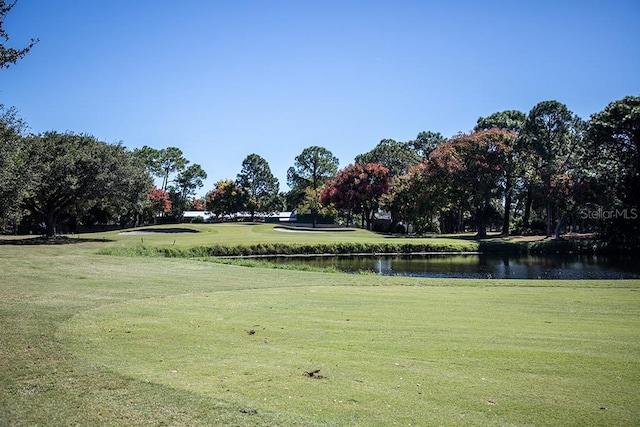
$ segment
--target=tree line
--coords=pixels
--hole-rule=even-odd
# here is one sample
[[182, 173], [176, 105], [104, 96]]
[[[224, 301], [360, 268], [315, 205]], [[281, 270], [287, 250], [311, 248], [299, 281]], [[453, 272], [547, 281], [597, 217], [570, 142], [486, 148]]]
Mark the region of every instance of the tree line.
[[[447, 139], [437, 132], [423, 132], [407, 143], [384, 138], [372, 151], [356, 156], [355, 162], [330, 176], [320, 188], [309, 181], [297, 187], [306, 208], [314, 214], [322, 211], [340, 216], [347, 225], [357, 222], [362, 226], [371, 229], [375, 228], [376, 213], [388, 213], [387, 229], [404, 231], [453, 233], [475, 229], [479, 237], [485, 237], [489, 228], [498, 231], [503, 235], [527, 233], [559, 237], [564, 231], [596, 232], [613, 241], [635, 245], [640, 243], [640, 220], [638, 216], [638, 199], [640, 195], [640, 97], [629, 96], [613, 102], [587, 120], [581, 119], [558, 101], [541, 101], [527, 113], [514, 110], [501, 111], [478, 119], [472, 132]], [[296, 192], [296, 182], [294, 178], [290, 184]]]
[[[160, 215], [179, 221], [184, 210], [208, 210], [219, 218], [242, 211], [254, 219], [255, 215], [295, 209], [310, 213], [314, 219], [321, 214], [336, 216], [345, 224], [375, 229], [377, 217], [384, 212], [389, 218], [384, 230], [453, 233], [473, 229], [483, 238], [489, 228], [503, 233], [541, 233], [558, 237], [564, 230], [595, 231], [617, 241], [638, 241], [638, 198], [640, 194], [640, 97], [629, 96], [611, 103], [585, 121], [576, 116], [563, 104], [556, 101], [540, 102], [528, 114], [510, 109], [479, 118], [472, 132], [447, 139], [436, 132], [421, 132], [413, 141], [401, 142], [385, 138], [370, 151], [356, 156], [353, 163], [338, 171], [339, 160], [326, 148], [314, 146], [303, 149], [287, 172], [288, 192], [280, 192], [279, 182], [271, 172], [268, 162], [256, 153], [247, 155], [235, 180], [222, 179], [201, 199], [193, 197], [208, 175], [199, 164], [190, 164], [178, 147], [157, 149], [146, 146], [131, 151], [120, 144], [107, 144], [90, 135], [52, 132], [28, 135], [26, 125], [13, 108], [0, 107], [0, 182], [1, 186], [0, 223], [5, 231], [42, 224], [42, 232], [54, 236], [60, 223], [70, 230], [77, 225], [111, 224], [134, 225], [152, 221]], [[161, 184], [156, 188], [154, 178]]]
[[385, 139], [371, 151], [355, 158], [356, 162], [339, 172], [336, 178], [328, 181], [320, 202], [337, 209], [348, 224], [353, 214], [359, 214], [363, 225], [372, 228], [372, 213], [382, 210], [390, 214], [392, 224], [411, 224], [417, 232], [461, 232], [472, 226], [480, 237], [486, 236], [488, 227], [498, 230], [504, 235], [512, 233], [539, 233], [558, 237], [564, 231], [596, 231], [614, 241], [638, 244], [639, 238], [638, 199], [640, 195], [640, 97], [629, 96], [611, 103], [585, 121], [574, 114], [563, 104], [556, 101], [544, 101], [534, 106], [529, 113], [511, 110], [499, 112], [480, 118], [471, 133], [457, 135], [447, 140], [438, 134], [423, 131], [416, 140], [404, 143]]
[[[322, 201], [327, 205], [332, 205], [348, 217], [353, 213], [361, 213], [363, 223], [371, 227], [371, 212], [382, 209], [391, 214], [392, 224], [399, 221], [412, 224], [417, 231], [461, 232], [471, 225], [480, 237], [485, 236], [489, 225], [508, 236], [514, 226], [518, 232], [542, 233], [557, 237], [566, 229], [577, 231], [596, 231], [616, 241], [637, 243], [639, 239], [638, 200], [640, 193], [640, 157], [638, 153], [640, 142], [640, 97], [629, 96], [611, 103], [586, 121], [579, 118], [563, 104], [556, 101], [540, 102], [528, 113], [510, 110], [479, 118], [472, 132], [444, 140], [439, 134], [423, 133], [414, 141], [406, 143], [384, 140], [372, 151], [361, 156], [328, 184]], [[428, 144], [416, 144], [427, 135]], [[408, 160], [398, 165], [400, 157]], [[370, 197], [361, 197], [369, 191]]]

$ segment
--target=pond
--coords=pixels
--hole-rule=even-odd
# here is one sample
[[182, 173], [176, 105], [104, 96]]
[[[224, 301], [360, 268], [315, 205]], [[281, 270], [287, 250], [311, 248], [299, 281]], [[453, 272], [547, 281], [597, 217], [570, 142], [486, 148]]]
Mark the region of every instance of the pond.
[[640, 263], [636, 257], [626, 256], [564, 255], [514, 255], [492, 254], [428, 254], [418, 255], [379, 256], [375, 255], [341, 256], [280, 257], [270, 258], [271, 262], [309, 265], [322, 268], [332, 267], [345, 272], [352, 273], [367, 271], [386, 276], [400, 276], [442, 278], [478, 278], [523, 279], [623, 279], [640, 278]]

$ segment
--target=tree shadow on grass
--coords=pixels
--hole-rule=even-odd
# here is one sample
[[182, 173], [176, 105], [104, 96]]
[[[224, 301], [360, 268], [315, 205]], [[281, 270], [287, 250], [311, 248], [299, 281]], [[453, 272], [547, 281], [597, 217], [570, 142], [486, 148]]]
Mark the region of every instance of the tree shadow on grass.
[[75, 237], [61, 236], [50, 237], [42, 236], [35, 237], [13, 238], [0, 238], [0, 245], [30, 246], [43, 245], [64, 245], [97, 242], [109, 242], [114, 241], [109, 239], [95, 239]]

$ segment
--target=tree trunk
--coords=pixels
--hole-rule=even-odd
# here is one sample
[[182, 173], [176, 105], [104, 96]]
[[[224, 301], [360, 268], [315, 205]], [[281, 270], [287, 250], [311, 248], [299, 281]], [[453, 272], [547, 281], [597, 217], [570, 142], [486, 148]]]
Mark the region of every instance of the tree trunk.
[[48, 213], [45, 218], [46, 234], [47, 237], [51, 237], [55, 236], [56, 232], [56, 229], [57, 215], [53, 213]]
[[502, 230], [502, 236], [508, 236], [510, 232], [510, 213], [512, 201], [511, 186], [510, 179], [509, 179], [506, 186], [505, 191], [504, 214]]
[[475, 218], [477, 234], [477, 238], [484, 238], [487, 236], [486, 229], [486, 209], [481, 209], [476, 209]]
[[555, 240], [560, 240], [561, 238], [561, 234], [560, 236], [561, 230], [562, 228], [568, 218], [574, 215], [574, 212], [570, 212], [561, 218], [558, 222], [555, 228]]
[[548, 201], [546, 207], [546, 213], [547, 219], [546, 217], [547, 228], [546, 237], [551, 237], [553, 234], [552, 219], [553, 213], [553, 209], [550, 201]]
[[373, 229], [373, 210], [365, 210], [366, 219], [367, 223], [366, 225], [366, 229], [370, 231]]
[[527, 190], [527, 193], [525, 203], [525, 209], [523, 217], [523, 226], [524, 228], [528, 228], [530, 224], [530, 219], [531, 209], [533, 201], [532, 193], [533, 191], [532, 186], [530, 183]]

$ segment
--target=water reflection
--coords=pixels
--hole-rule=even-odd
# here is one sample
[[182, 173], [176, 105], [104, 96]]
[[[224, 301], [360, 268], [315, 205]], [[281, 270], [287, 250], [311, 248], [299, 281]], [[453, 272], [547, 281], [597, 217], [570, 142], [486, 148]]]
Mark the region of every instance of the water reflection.
[[587, 255], [544, 255], [546, 256], [484, 254], [462, 255], [430, 254], [428, 255], [394, 256], [347, 256], [325, 257], [297, 257], [277, 258], [272, 260], [281, 263], [309, 264], [318, 267], [331, 267], [347, 272], [370, 271], [380, 275], [446, 278], [501, 278], [524, 279], [609, 279], [640, 278], [640, 265], [634, 257], [614, 257]]

